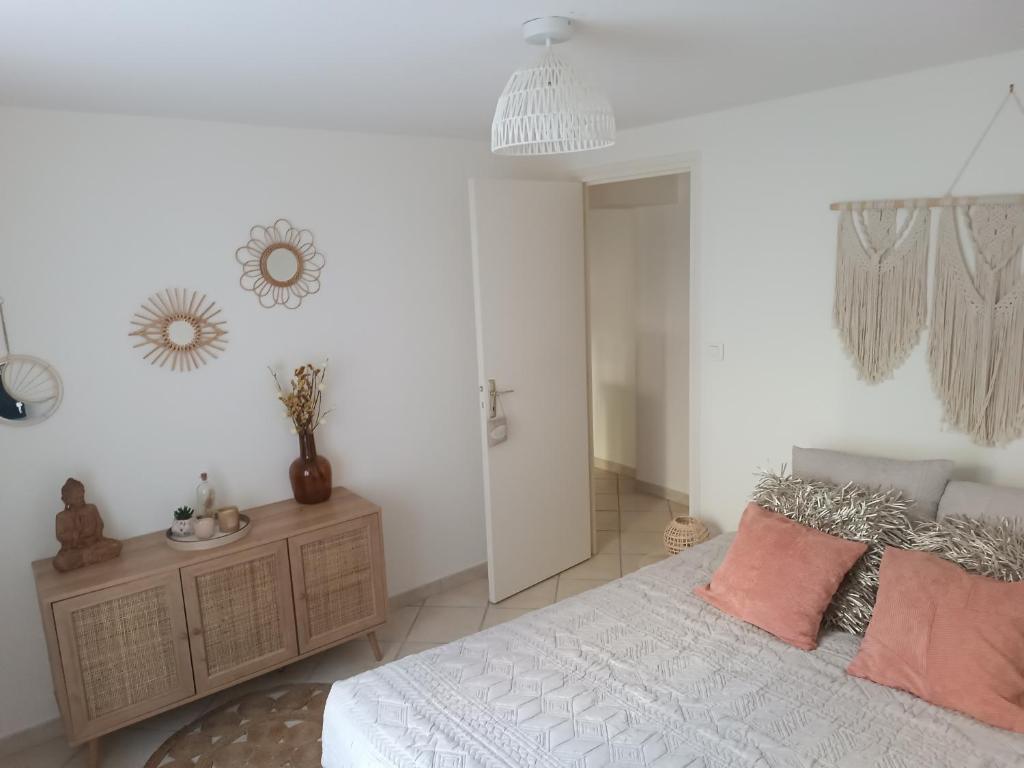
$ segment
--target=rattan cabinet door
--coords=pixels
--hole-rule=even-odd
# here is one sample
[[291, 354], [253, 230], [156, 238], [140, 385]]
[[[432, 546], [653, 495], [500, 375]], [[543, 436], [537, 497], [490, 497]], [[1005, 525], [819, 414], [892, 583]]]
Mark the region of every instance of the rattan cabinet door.
[[377, 513], [289, 539], [299, 647], [303, 653], [380, 625], [387, 619], [387, 595], [380, 521]]
[[199, 693], [212, 690], [286, 661], [297, 655], [295, 627], [286, 541], [280, 541], [184, 568], [181, 572], [196, 686]]
[[53, 612], [68, 700], [73, 742], [104, 733], [138, 716], [192, 696], [194, 689], [182, 594], [178, 571], [104, 589], [54, 603]]

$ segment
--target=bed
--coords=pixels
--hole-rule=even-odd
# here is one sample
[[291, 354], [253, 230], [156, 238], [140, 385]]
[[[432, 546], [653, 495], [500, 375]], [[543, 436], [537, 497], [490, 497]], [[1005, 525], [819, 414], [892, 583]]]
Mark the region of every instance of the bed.
[[729, 546], [728, 534], [598, 588], [447, 645], [405, 658], [333, 685], [326, 707], [323, 737], [323, 768], [537, 766], [595, 768], [602, 766], [653, 766], [657, 768], [778, 768], [791, 766], [859, 768], [991, 768], [1024, 765], [1024, 736], [990, 727], [906, 694], [846, 675], [843, 669], [856, 652], [860, 638], [839, 632], [824, 632], [817, 650], [805, 653], [713, 608], [692, 595], [692, 588], [707, 581]]

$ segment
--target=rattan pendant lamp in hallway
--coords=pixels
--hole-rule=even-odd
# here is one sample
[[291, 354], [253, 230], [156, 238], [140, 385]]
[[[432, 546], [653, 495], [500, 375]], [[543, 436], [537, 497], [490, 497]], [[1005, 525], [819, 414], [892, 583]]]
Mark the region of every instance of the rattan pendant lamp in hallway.
[[498, 101], [492, 125], [492, 152], [497, 154], [527, 156], [571, 153], [611, 146], [615, 139], [615, 119], [610, 105], [604, 94], [584, 80], [575, 70], [553, 52], [552, 46], [570, 39], [573, 23], [566, 17], [541, 17], [523, 23], [523, 36], [527, 43], [545, 46], [544, 53], [534, 65], [517, 70], [512, 74]]

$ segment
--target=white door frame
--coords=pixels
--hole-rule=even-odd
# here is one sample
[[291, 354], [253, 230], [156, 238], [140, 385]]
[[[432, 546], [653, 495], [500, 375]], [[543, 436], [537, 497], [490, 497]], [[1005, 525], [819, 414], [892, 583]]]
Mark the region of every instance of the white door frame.
[[[587, 187], [591, 185], [685, 173], [690, 174], [690, 238], [689, 269], [690, 282], [689, 311], [690, 330], [689, 337], [689, 501], [691, 510], [701, 510], [701, 482], [699, 436], [701, 424], [700, 391], [702, 352], [699, 306], [700, 300], [699, 282], [700, 270], [700, 153], [693, 152], [637, 159], [578, 169], [573, 176]], [[588, 284], [587, 289], [587, 326], [588, 401], [591, 456], [593, 453], [593, 420], [590, 375], [590, 313]], [[589, 271], [589, 253], [585, 246], [585, 273]]]

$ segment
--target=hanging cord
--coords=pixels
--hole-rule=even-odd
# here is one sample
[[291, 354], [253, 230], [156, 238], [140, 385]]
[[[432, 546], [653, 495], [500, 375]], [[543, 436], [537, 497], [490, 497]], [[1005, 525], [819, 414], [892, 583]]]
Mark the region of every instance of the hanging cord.
[[1004, 109], [1011, 99], [1015, 102], [1022, 116], [1024, 116], [1024, 106], [1019, 97], [1015, 92], [1014, 84], [1011, 83], [1007, 94], [1001, 102], [978, 140], [967, 157], [947, 191], [944, 197], [950, 197], [956, 184], [958, 183]]
[[2, 332], [4, 344], [5, 357], [10, 355], [10, 346], [4, 312], [4, 300], [0, 297], [0, 327], [2, 327]]

